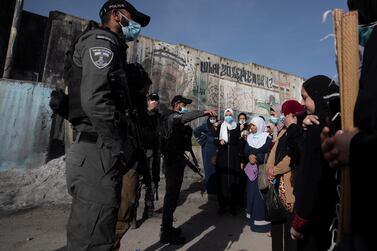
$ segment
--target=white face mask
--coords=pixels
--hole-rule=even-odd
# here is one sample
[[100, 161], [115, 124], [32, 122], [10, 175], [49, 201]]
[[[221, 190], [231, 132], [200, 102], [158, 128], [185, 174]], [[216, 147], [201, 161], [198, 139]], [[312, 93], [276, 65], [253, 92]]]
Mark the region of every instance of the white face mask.
[[239, 124], [244, 125], [246, 122], [246, 120], [242, 119], [240, 119], [239, 122]]
[[209, 120], [211, 124], [212, 124], [216, 123], [216, 119], [211, 119]]

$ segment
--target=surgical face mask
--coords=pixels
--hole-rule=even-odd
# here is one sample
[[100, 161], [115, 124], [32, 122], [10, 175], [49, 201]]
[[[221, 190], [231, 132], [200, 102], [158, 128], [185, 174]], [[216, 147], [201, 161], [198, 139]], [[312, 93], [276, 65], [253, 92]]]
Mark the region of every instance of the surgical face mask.
[[247, 122], [243, 119], [240, 119], [239, 122], [239, 124], [243, 125]]
[[224, 118], [227, 123], [232, 123], [234, 121], [232, 116], [228, 115], [226, 116], [224, 117], [226, 118]]
[[271, 116], [270, 118], [270, 122], [274, 124], [277, 124], [278, 122], [278, 118], [274, 116]]
[[360, 46], [365, 47], [366, 44], [373, 30], [373, 29], [377, 24], [377, 22], [373, 23], [372, 24], [359, 26], [358, 31], [359, 29], [359, 42]]
[[141, 29], [141, 25], [134, 21], [127, 18], [127, 17], [120, 13], [121, 17], [124, 17], [128, 22], [128, 26], [123, 26], [120, 21], [119, 25], [120, 24], [122, 28], [122, 32], [127, 42], [132, 41], [133, 41], [137, 38], [140, 33]]
[[216, 123], [216, 119], [209, 119], [210, 123], [212, 124]]
[[188, 112], [188, 108], [186, 107], [181, 107], [180, 112], [181, 113], [187, 113]]

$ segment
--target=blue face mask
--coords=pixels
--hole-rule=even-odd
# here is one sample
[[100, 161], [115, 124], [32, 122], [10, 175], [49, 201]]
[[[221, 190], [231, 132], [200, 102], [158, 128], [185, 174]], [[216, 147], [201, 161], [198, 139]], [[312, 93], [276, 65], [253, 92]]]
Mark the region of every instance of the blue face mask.
[[181, 107], [180, 112], [181, 113], [187, 113], [188, 112], [188, 108], [184, 107]]
[[358, 31], [359, 29], [359, 42], [360, 46], [366, 47], [365, 46], [366, 44], [373, 30], [373, 29], [377, 24], [377, 23], [373, 23], [369, 25], [367, 25], [359, 26]]
[[125, 16], [121, 14], [119, 14], [123, 17], [128, 21], [128, 26], [123, 26], [120, 22], [119, 24], [121, 25], [123, 34], [125, 38], [126, 42], [134, 41], [138, 36], [140, 33], [141, 29], [141, 25], [134, 21], [129, 19]]
[[234, 121], [233, 117], [229, 115], [228, 116], [224, 116], [226, 117], [224, 118], [226, 122], [230, 124], [231, 123]]
[[277, 124], [278, 120], [278, 118], [277, 117], [271, 116], [270, 118], [270, 122], [274, 124]]

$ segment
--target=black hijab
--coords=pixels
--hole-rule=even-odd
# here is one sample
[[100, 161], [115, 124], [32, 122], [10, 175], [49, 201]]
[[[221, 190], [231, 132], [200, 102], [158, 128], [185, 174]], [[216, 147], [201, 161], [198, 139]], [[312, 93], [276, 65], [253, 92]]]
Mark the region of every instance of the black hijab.
[[348, 0], [348, 4], [349, 10], [358, 10], [359, 18], [359, 24], [368, 24], [377, 21], [377, 1], [375, 0]]
[[340, 110], [339, 87], [331, 79], [326, 76], [321, 75], [317, 75], [308, 79], [308, 80], [303, 83], [303, 87], [315, 104], [315, 109], [314, 114], [318, 116], [320, 121], [326, 125], [330, 126], [330, 124], [333, 124], [334, 129], [340, 129], [340, 115], [337, 116], [336, 122], [332, 123], [330, 121]]
[[[339, 110], [339, 87], [329, 78], [323, 75], [319, 75], [308, 79], [303, 83], [303, 87], [315, 104], [315, 109], [314, 114], [319, 117], [320, 125], [315, 124], [308, 127], [303, 137], [300, 154], [300, 166], [296, 172], [294, 192], [296, 200], [294, 205], [296, 214], [302, 218], [309, 220], [313, 230], [320, 231], [326, 231], [331, 224], [331, 221], [335, 215], [335, 206], [337, 199], [335, 174], [334, 176], [335, 169], [329, 168], [327, 163], [324, 159], [321, 149], [321, 144], [320, 135], [324, 126], [328, 126], [334, 131], [333, 123], [329, 122]], [[323, 239], [323, 245], [330, 245], [330, 239]], [[338, 104], [337, 109], [332, 106], [331, 102]]]

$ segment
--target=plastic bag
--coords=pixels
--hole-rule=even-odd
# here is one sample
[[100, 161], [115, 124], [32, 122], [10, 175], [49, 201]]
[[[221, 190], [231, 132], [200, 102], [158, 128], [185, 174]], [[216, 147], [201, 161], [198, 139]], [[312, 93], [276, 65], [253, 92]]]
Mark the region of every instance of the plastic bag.
[[258, 179], [258, 184], [259, 190], [264, 190], [268, 188], [269, 184], [269, 182], [266, 170], [266, 165], [264, 164], [262, 164], [258, 166], [258, 176], [257, 181]]
[[265, 209], [266, 219], [267, 221], [276, 222], [282, 221], [286, 220], [286, 210], [280, 200], [279, 195], [274, 186], [272, 185], [267, 192], [265, 199], [265, 205], [266, 211]]

